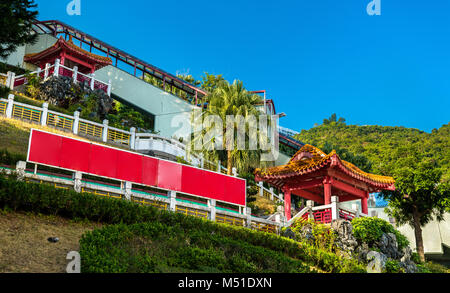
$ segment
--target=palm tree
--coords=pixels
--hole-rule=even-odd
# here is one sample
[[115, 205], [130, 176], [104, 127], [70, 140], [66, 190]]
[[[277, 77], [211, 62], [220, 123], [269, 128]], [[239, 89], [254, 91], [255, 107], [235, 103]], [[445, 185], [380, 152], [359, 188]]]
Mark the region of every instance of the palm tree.
[[[203, 112], [203, 116], [215, 115], [219, 117], [223, 123], [222, 127], [225, 138], [227, 116], [232, 116], [236, 117], [240, 115], [245, 119], [249, 118], [251, 115], [257, 119], [262, 113], [255, 107], [261, 103], [261, 98], [257, 95], [249, 93], [244, 87], [242, 81], [235, 81], [232, 85], [226, 81], [222, 81], [214, 90], [210, 95], [208, 108]], [[249, 168], [258, 166], [261, 152], [260, 150], [248, 150], [249, 139], [250, 141], [247, 119], [245, 136], [246, 146], [245, 150], [241, 150], [237, 148], [237, 143], [236, 134], [234, 134], [234, 145], [231, 149], [226, 145], [227, 141], [223, 138], [223, 150], [216, 150], [210, 147], [217, 142], [218, 137], [213, 137], [207, 142], [204, 141], [205, 135], [211, 129], [202, 129], [201, 134], [193, 134], [192, 144], [201, 139], [203, 147], [202, 152], [207, 159], [212, 160], [216, 160], [227, 161], [228, 174], [232, 175], [232, 168], [235, 167], [241, 171], [247, 171]], [[234, 123], [235, 130], [237, 123]]]

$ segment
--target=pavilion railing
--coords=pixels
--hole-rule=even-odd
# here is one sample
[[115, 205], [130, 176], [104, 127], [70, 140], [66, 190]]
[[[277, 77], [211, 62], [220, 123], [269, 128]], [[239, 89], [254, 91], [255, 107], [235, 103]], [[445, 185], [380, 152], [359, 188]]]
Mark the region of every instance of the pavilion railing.
[[[105, 82], [94, 78], [96, 74], [86, 75], [78, 71], [78, 67], [70, 68], [60, 64], [60, 59], [56, 59], [55, 64], [51, 65], [47, 63], [45, 69], [40, 68], [36, 71], [22, 75], [16, 76], [13, 72], [9, 72], [6, 76], [6, 81], [4, 81], [4, 85], [12, 90], [14, 88], [28, 84], [30, 76], [37, 76], [43, 80], [45, 80], [51, 76], [63, 76], [68, 77], [72, 79], [74, 83], [85, 83], [89, 86], [91, 90], [100, 90], [104, 92], [109, 96], [111, 95], [111, 90], [112, 88], [111, 81]], [[1, 74], [0, 81], [4, 80], [4, 74]]]
[[368, 215], [361, 213], [357, 204], [353, 204], [351, 208], [345, 207], [343, 203], [339, 203], [339, 198], [336, 196], [332, 196], [331, 200], [332, 200], [331, 204], [327, 205], [318, 206], [314, 206], [314, 202], [310, 201], [307, 201], [307, 206], [290, 220], [286, 222], [286, 226], [292, 226], [296, 221], [303, 220], [308, 220], [312, 219], [316, 222], [323, 224], [330, 224], [333, 220], [342, 219], [350, 221], [355, 218], [363, 217], [367, 217]]
[[279, 194], [279, 195], [275, 192], [273, 188], [268, 189], [263, 186], [263, 182], [259, 182], [257, 185], [258, 189], [258, 195], [262, 197], [264, 197], [272, 201], [284, 202], [284, 198], [282, 194]]

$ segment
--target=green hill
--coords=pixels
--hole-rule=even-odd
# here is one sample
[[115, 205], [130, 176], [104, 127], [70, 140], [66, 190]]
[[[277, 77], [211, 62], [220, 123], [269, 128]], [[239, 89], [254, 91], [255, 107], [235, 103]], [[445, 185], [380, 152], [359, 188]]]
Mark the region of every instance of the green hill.
[[403, 147], [412, 145], [418, 149], [424, 155], [435, 160], [444, 173], [443, 180], [450, 181], [450, 123], [436, 129], [429, 133], [415, 129], [400, 127], [376, 126], [368, 126], [346, 125], [345, 122], [327, 121], [328, 122], [308, 130], [304, 130], [295, 138], [305, 143], [313, 145], [322, 149], [326, 152], [331, 152], [334, 148], [342, 158], [355, 164], [365, 171], [385, 175], [392, 175], [392, 167], [396, 160], [395, 152]]

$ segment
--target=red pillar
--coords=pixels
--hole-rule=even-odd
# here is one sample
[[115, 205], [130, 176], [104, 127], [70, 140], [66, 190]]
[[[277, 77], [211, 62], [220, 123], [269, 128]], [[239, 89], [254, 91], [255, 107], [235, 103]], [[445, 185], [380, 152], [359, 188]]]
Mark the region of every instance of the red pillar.
[[289, 191], [285, 191], [284, 194], [285, 212], [285, 216], [287, 221], [289, 221], [291, 218], [291, 192]]
[[370, 193], [366, 192], [366, 196], [362, 199], [361, 200], [361, 209], [362, 213], [368, 215], [368, 202], [369, 194]]
[[326, 177], [323, 184], [324, 186], [324, 204], [327, 205], [331, 204], [331, 179], [328, 177]]

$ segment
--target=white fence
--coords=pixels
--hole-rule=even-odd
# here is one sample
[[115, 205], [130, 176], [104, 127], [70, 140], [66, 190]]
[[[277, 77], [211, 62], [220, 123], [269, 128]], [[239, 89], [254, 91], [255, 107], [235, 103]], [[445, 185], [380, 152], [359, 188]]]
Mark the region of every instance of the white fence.
[[[214, 163], [203, 158], [193, 155], [187, 156], [186, 146], [178, 141], [153, 134], [145, 133], [136, 133], [136, 129], [132, 128], [128, 131], [109, 126], [109, 120], [104, 120], [102, 124], [80, 118], [80, 113], [76, 111], [73, 116], [49, 110], [47, 102], [43, 104], [42, 107], [38, 107], [14, 101], [14, 95], [10, 94], [8, 99], [0, 99], [0, 114], [9, 118], [16, 119], [51, 127], [63, 131], [70, 132], [76, 135], [103, 142], [113, 144], [136, 151], [141, 152], [155, 151], [165, 153], [177, 157], [182, 157], [193, 165], [205, 169], [218, 172], [226, 173], [227, 169], [221, 166], [220, 162]], [[236, 170], [233, 170], [233, 175], [237, 176]]]
[[[109, 97], [111, 94], [111, 90], [112, 88], [111, 81], [106, 82], [99, 80], [95, 78], [95, 74], [86, 75], [78, 71], [76, 65], [73, 69], [60, 64], [60, 59], [56, 59], [55, 64], [52, 65], [47, 63], [45, 69], [40, 68], [36, 71], [27, 74], [16, 76], [14, 72], [7, 72], [6, 79], [3, 83], [3, 85], [11, 89], [11, 90], [17, 87], [28, 84], [29, 80], [27, 79], [32, 76], [37, 76], [43, 80], [47, 80], [50, 76], [64, 76], [68, 77], [72, 79], [74, 83], [80, 83], [85, 82], [89, 84], [91, 90], [99, 89], [105, 92]], [[0, 77], [0, 83], [4, 78]]]

